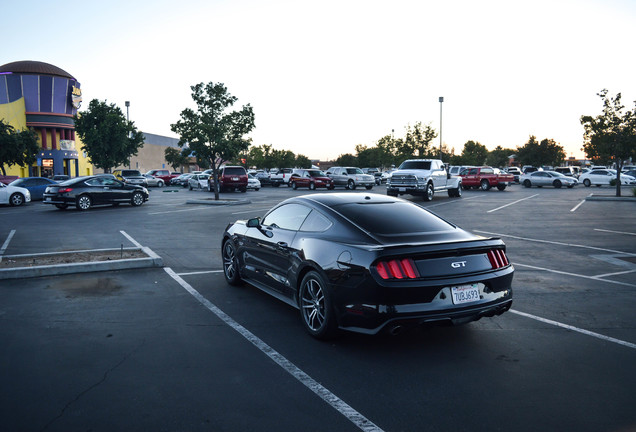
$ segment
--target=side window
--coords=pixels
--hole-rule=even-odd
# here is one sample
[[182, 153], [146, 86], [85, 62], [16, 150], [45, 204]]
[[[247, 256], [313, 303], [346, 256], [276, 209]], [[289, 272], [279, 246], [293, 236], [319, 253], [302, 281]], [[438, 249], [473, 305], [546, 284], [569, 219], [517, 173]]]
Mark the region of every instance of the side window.
[[489, 168], [486, 168], [482, 169], [481, 173], [484, 174], [492, 174], [494, 173], [493, 169]]
[[309, 215], [306, 218], [299, 231], [310, 232], [322, 232], [327, 230], [332, 226], [332, 222], [324, 216], [318, 212], [313, 209]]
[[262, 225], [276, 227], [289, 230], [298, 230], [305, 220], [311, 209], [303, 205], [291, 203], [281, 206], [266, 215], [262, 222]]
[[478, 170], [480, 169], [476, 168], [472, 168], [471, 170], [470, 168], [469, 174], [472, 175], [476, 175], [478, 174]]
[[100, 178], [94, 178], [86, 181], [86, 184], [90, 186], [101, 186], [101, 183]]

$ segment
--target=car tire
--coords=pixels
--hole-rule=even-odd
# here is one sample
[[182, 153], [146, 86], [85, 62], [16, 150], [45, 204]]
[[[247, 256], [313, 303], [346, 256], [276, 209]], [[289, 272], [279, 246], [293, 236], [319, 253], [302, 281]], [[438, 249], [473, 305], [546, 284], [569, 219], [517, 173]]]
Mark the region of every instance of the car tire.
[[188, 186], [190, 191], [194, 190], [192, 189], [194, 188], [190, 185]]
[[19, 206], [25, 203], [25, 198], [21, 193], [15, 192], [10, 197], [10, 198], [9, 202], [11, 206]]
[[258, 191], [259, 191], [260, 188], [256, 188], [253, 190]]
[[289, 182], [292, 183], [291, 186], [293, 190], [296, 190], [297, 189], [297, 185], [296, 182]]
[[527, 188], [531, 188], [531, 186], [532, 186], [530, 181], [528, 180], [524, 180], [523, 185], [523, 186]]
[[309, 185], [309, 189], [311, 190], [315, 190], [316, 188], [316, 187], [315, 183], [311, 182]]
[[142, 193], [140, 192], [134, 192], [131, 198], [131, 204], [134, 206], [139, 206], [143, 204], [144, 202], [144, 197]]
[[338, 330], [335, 313], [332, 305], [331, 296], [326, 284], [320, 274], [315, 271], [310, 271], [303, 278], [300, 286], [298, 295], [301, 320], [308, 333], [315, 338], [324, 340], [332, 338], [336, 335]]
[[398, 193], [396, 192], [387, 191], [387, 195], [389, 196], [396, 197], [398, 196]]
[[353, 180], [349, 180], [347, 184], [347, 189], [351, 190], [355, 190], [356, 189], [356, 185], [354, 181]]
[[497, 189], [500, 191], [504, 191], [506, 189], [506, 185], [497, 185]]
[[335, 185], [332, 185], [326, 188], [329, 190], [333, 190], [335, 189]]
[[490, 184], [488, 180], [482, 180], [480, 184], [480, 186], [481, 190], [486, 191], [487, 191], [491, 188]]
[[157, 183], [157, 187], [160, 188], [162, 188], [164, 186], [164, 182], [160, 180]]
[[366, 190], [371, 190], [373, 187], [373, 185], [367, 185], [369, 186], [365, 186]]
[[76, 207], [78, 210], [85, 211], [89, 209], [92, 205], [92, 201], [89, 195], [80, 195], [76, 200]]
[[556, 188], [561, 188], [562, 186], [562, 182], [560, 180], [556, 180], [553, 182], [553, 186]]
[[69, 206], [66, 204], [55, 204], [55, 207], [61, 210], [67, 210], [65, 209]]
[[428, 183], [426, 187], [426, 190], [423, 196], [425, 202], [426, 201], [430, 201], [433, 199], [434, 195], [434, 190], [433, 185], [432, 183]]
[[241, 193], [245, 193], [247, 192], [247, 188], [245, 187], [243, 188], [239, 188], [239, 189]]
[[236, 249], [232, 241], [228, 239], [223, 245], [222, 255], [223, 263], [223, 270], [225, 278], [228, 284], [234, 286], [238, 286], [243, 284], [242, 280], [239, 273], [238, 263], [238, 259], [236, 255]]
[[585, 187], [590, 187], [591, 185], [591, 181], [588, 179], [584, 179], [583, 183]]

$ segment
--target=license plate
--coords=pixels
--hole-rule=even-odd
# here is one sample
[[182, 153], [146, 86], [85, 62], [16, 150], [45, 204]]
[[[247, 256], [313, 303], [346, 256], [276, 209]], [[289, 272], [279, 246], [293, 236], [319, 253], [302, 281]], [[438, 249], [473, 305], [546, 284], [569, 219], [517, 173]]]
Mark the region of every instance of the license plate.
[[405, 192], [406, 190], [406, 188], [405, 187], [401, 187], [397, 189], [400, 191], [398, 192]]
[[473, 284], [469, 285], [466, 285], [451, 287], [452, 296], [452, 300], [454, 304], [462, 304], [474, 302], [479, 300], [480, 296], [479, 289], [477, 284]]
[[237, 177], [232, 177], [232, 181], [237, 181], [240, 179]]
[[45, 198], [45, 201], [51, 201], [51, 199], [52, 198], [49, 197]]

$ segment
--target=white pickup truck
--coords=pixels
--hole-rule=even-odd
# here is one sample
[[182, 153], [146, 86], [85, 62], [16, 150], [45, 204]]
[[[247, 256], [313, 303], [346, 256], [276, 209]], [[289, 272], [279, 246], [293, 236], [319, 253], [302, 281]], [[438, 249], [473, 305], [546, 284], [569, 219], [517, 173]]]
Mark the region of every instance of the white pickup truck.
[[417, 195], [422, 195], [425, 201], [430, 201], [433, 197], [435, 193], [447, 191], [449, 197], [461, 197], [462, 193], [461, 177], [451, 176], [442, 160], [432, 159], [414, 159], [404, 161], [397, 170], [393, 172], [387, 182], [387, 195], [396, 196], [404, 194]]

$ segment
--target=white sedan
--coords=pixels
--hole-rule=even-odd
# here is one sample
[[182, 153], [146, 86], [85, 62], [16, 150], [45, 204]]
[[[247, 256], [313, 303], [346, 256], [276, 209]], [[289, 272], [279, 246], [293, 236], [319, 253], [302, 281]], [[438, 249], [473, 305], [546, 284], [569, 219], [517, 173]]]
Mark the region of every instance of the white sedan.
[[[581, 182], [587, 187], [594, 185], [598, 186], [605, 185], [610, 185], [611, 180], [616, 180], [617, 174], [615, 170], [611, 169], [595, 169], [582, 174], [579, 178], [579, 182]], [[622, 185], [636, 185], [636, 178], [622, 173], [620, 177]]]
[[20, 187], [14, 186], [6, 185], [0, 182], [0, 204], [9, 204], [12, 206], [19, 206], [23, 204], [31, 201], [31, 195], [28, 189]]
[[529, 188], [533, 186], [541, 187], [546, 186], [552, 186], [556, 188], [560, 188], [564, 186], [571, 188], [578, 184], [577, 178], [566, 176], [560, 173], [553, 171], [536, 171], [530, 173], [524, 174], [519, 177], [519, 182], [525, 187]]
[[260, 190], [261, 185], [260, 181], [252, 174], [248, 172], [248, 182], [247, 189], [253, 189], [256, 191]]
[[203, 189], [208, 190], [208, 180], [210, 176], [207, 174], [195, 174], [188, 179], [188, 184], [189, 190], [198, 189]]

